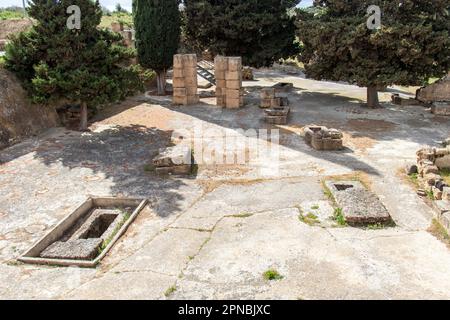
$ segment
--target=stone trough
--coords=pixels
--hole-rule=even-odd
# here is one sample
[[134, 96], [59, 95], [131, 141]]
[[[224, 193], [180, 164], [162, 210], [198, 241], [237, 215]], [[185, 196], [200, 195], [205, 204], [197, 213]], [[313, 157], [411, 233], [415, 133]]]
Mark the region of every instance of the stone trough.
[[147, 203], [145, 199], [119, 198], [90, 198], [63, 220], [17, 260], [26, 263], [67, 266], [94, 267], [99, 263], [127, 229]]
[[388, 211], [376, 195], [368, 190], [358, 181], [326, 181], [325, 184], [331, 193], [338, 207], [342, 209], [344, 217], [349, 225], [360, 226], [375, 224], [389, 224], [393, 222]]

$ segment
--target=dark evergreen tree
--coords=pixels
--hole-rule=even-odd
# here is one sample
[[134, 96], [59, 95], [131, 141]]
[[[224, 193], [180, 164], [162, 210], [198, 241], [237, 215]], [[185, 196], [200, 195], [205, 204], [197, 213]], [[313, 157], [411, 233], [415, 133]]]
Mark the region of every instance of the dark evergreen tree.
[[184, 29], [187, 40], [194, 48], [202, 50], [207, 49], [216, 54], [231, 56], [242, 56], [244, 64], [257, 67], [270, 65], [281, 58], [285, 58], [297, 54], [297, 47], [295, 43], [295, 26], [292, 10], [301, 0], [185, 0], [185, 24]]
[[[24, 32], [13, 38], [11, 42], [6, 49], [6, 67], [17, 74], [29, 91], [34, 101], [40, 103], [47, 103], [53, 100], [65, 99], [81, 105], [81, 117], [80, 130], [87, 130], [87, 109], [109, 102], [116, 101], [140, 89], [141, 85], [136, 67], [125, 67], [129, 60], [134, 56], [134, 52], [120, 44], [122, 37], [118, 34], [97, 28], [103, 15], [98, 2], [94, 2], [90, 0], [32, 0], [28, 9], [28, 14], [36, 21], [30, 31]], [[81, 29], [69, 29], [66, 22], [70, 16], [66, 11], [70, 5], [77, 5], [81, 10]]]
[[[391, 85], [423, 85], [431, 77], [443, 77], [450, 68], [450, 19], [449, 14], [450, 0], [315, 0], [315, 5], [319, 10], [312, 14], [302, 10], [298, 12], [298, 36], [303, 46], [300, 59], [305, 65], [307, 76], [319, 80], [346, 81], [368, 88], [368, 107], [378, 107], [378, 89]], [[381, 9], [381, 28], [371, 30], [367, 25], [367, 21], [370, 16], [367, 12], [370, 5], [378, 5]]]
[[173, 55], [177, 53], [180, 39], [180, 23], [179, 0], [133, 0], [133, 12], [134, 24], [136, 32], [136, 43], [139, 62], [143, 67], [153, 69], [157, 74], [157, 78], [158, 94], [162, 95], [165, 94], [167, 69], [171, 67], [173, 63]]

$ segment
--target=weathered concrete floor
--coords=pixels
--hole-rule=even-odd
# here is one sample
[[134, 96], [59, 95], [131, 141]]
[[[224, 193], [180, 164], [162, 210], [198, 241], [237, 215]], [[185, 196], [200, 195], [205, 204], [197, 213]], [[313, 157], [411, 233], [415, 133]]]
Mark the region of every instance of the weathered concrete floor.
[[[413, 299], [450, 298], [450, 250], [427, 232], [432, 212], [397, 174], [406, 161], [414, 160], [416, 151], [422, 144], [433, 144], [448, 135], [450, 124], [448, 119], [435, 117], [420, 107], [395, 107], [387, 103], [385, 109], [367, 110], [358, 105], [365, 94], [363, 89], [343, 84], [317, 82], [272, 72], [258, 73], [258, 82], [248, 82], [247, 106], [239, 111], [220, 110], [207, 99], [199, 106], [179, 107], [151, 103], [140, 97], [106, 111], [93, 126], [94, 133], [84, 134], [58, 129], [0, 152], [0, 298], [103, 299], [229, 298], [344, 299]], [[168, 145], [172, 131], [199, 125], [214, 131], [205, 141], [213, 146], [225, 130], [267, 128], [257, 104], [257, 86], [266, 86], [281, 80], [294, 82], [296, 89], [291, 96], [292, 115], [288, 126], [281, 126], [279, 170], [275, 176], [264, 175], [271, 163], [262, 159], [243, 166], [201, 168], [196, 178], [161, 178], [143, 170], [160, 147]], [[141, 214], [126, 234], [97, 269], [60, 268], [25, 265], [14, 262], [17, 257], [89, 196], [118, 195], [148, 197], [152, 203]], [[398, 227], [381, 230], [366, 230], [351, 228], [337, 228], [327, 221], [333, 210], [321, 187], [321, 181], [325, 176], [346, 174], [357, 171], [366, 172], [372, 188], [391, 213]], [[320, 153], [309, 148], [298, 134], [299, 128], [312, 122], [344, 130], [347, 150], [336, 153]], [[304, 211], [313, 210], [324, 223], [320, 226], [309, 226], [299, 220], [299, 207]], [[261, 274], [270, 268], [278, 270], [284, 277], [281, 281], [267, 282]], [[381, 97], [386, 101], [390, 97], [386, 94]]]

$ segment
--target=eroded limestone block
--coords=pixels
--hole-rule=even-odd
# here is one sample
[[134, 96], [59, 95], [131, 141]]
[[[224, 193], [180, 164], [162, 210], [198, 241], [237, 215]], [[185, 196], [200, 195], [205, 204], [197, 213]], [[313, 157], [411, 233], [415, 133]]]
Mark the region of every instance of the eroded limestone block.
[[160, 153], [157, 157], [153, 159], [153, 164], [157, 167], [165, 167], [181, 165], [186, 165], [186, 164], [190, 165], [192, 162], [191, 147], [184, 145], [176, 145], [178, 146], [169, 147], [165, 149], [160, 149]]
[[446, 116], [450, 116], [450, 103], [448, 102], [434, 102], [431, 108], [431, 112], [436, 115]]
[[321, 126], [310, 125], [310, 126], [305, 127], [304, 131], [305, 141], [313, 147], [314, 149], [324, 151], [334, 151], [343, 149], [343, 134], [339, 130], [335, 129], [329, 129], [325, 127]]
[[54, 243], [41, 252], [40, 257], [44, 258], [55, 259], [85, 260], [91, 260], [95, 258], [98, 254], [98, 250], [103, 242], [103, 240], [99, 238], [92, 238], [88, 239], [79, 239], [69, 240], [65, 242], [58, 241]]
[[347, 223], [351, 225], [365, 225], [379, 223], [390, 223], [392, 220], [388, 211], [375, 194], [368, 190], [358, 181], [326, 181], [325, 184], [330, 191], [345, 218]]

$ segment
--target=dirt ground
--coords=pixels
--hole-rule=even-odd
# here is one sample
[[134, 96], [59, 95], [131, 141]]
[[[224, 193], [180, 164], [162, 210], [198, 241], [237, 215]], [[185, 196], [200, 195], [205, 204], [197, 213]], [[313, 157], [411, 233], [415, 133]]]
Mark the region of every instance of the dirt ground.
[[[415, 153], [422, 145], [435, 145], [449, 135], [450, 119], [435, 116], [421, 106], [398, 107], [390, 104], [390, 93], [402, 90], [395, 87], [380, 95], [384, 108], [371, 110], [360, 107], [366, 95], [364, 89], [343, 83], [321, 82], [305, 79], [303, 75], [268, 69], [256, 71], [256, 81], [244, 82], [246, 107], [238, 110], [225, 110], [215, 106], [213, 98], [206, 98], [194, 106], [172, 106], [169, 98], [154, 98], [143, 95], [131, 98], [100, 113], [91, 124], [92, 133], [81, 133], [57, 128], [0, 152], [0, 298], [101, 299], [434, 299], [450, 299], [450, 252], [447, 246], [428, 232], [434, 213], [397, 172], [408, 162], [415, 161]], [[149, 199], [149, 204], [120, 240], [96, 269], [63, 268], [27, 265], [17, 262], [17, 258], [90, 195], [143, 197]], [[334, 209], [322, 186], [322, 180], [332, 176], [353, 175], [359, 173], [389, 211], [396, 227], [367, 229], [336, 226], [331, 219]], [[279, 139], [269, 143], [277, 152], [276, 159], [269, 155], [252, 158], [242, 164], [214, 165], [207, 162], [212, 153], [202, 151], [220, 147], [224, 136], [243, 137], [242, 131], [253, 129], [279, 130]], [[193, 155], [200, 163], [198, 172], [188, 177], [159, 176], [145, 169], [159, 149], [176, 141], [186, 143], [187, 135], [201, 127], [202, 136], [194, 135], [192, 143], [202, 143]], [[281, 81], [295, 83], [289, 98], [292, 111], [287, 126], [269, 126], [262, 120], [263, 112], [258, 106], [259, 89]], [[320, 152], [310, 149], [301, 136], [302, 126], [315, 123], [343, 130], [346, 149], [338, 152]], [[260, 136], [250, 136], [245, 147], [246, 154], [268, 143]], [[310, 225], [298, 219], [301, 212], [313, 212], [320, 221], [320, 225]], [[282, 278], [275, 281], [267, 281], [262, 274], [271, 269], [277, 270]]]
[[28, 19], [10, 19], [8, 20], [0, 20], [0, 39], [7, 39], [9, 35], [17, 33], [26, 30], [33, 23]]

